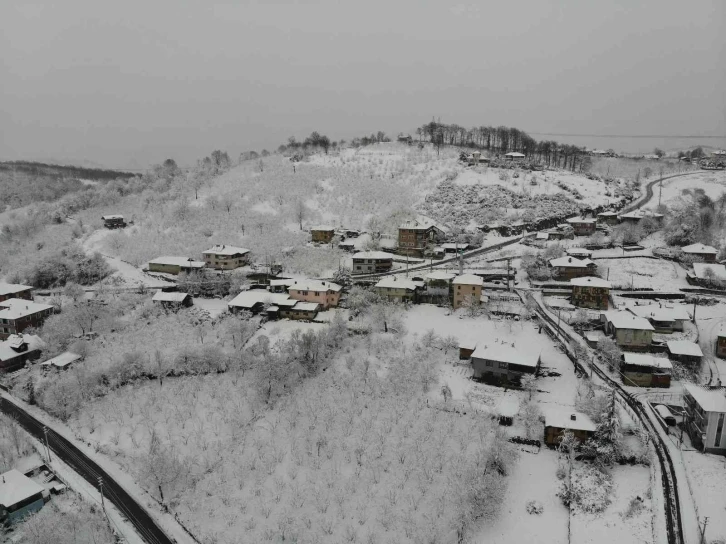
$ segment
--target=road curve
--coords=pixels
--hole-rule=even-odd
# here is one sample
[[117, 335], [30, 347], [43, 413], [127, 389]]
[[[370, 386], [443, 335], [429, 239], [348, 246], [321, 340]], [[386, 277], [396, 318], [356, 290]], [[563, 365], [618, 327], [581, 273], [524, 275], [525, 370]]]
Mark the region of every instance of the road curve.
[[[176, 542], [167, 535], [143, 507], [137, 502], [105, 471], [68, 440], [48, 427], [47, 438], [51, 451], [71, 467], [94, 487], [98, 489], [98, 479], [102, 477], [104, 497], [112, 502], [134, 527], [143, 540], [150, 544], [172, 544]], [[0, 398], [0, 411], [13, 418], [22, 427], [37, 439], [45, 443], [44, 425], [3, 394]]]
[[[680, 500], [676, 472], [668, 447], [663, 438], [640, 402], [607, 374], [596, 364], [587, 362], [589, 369], [596, 374], [605, 383], [615, 391], [634, 412], [650, 436], [661, 468], [661, 480], [663, 487], [665, 503], [666, 529], [668, 544], [682, 544], [686, 542], [683, 532]], [[557, 326], [555, 321], [537, 297], [533, 297], [537, 307], [536, 313], [550, 328], [558, 341], [562, 343], [569, 357], [581, 371], [587, 372], [585, 365], [577, 360], [570, 351], [569, 342], [582, 343], [570, 335], [562, 326]]]

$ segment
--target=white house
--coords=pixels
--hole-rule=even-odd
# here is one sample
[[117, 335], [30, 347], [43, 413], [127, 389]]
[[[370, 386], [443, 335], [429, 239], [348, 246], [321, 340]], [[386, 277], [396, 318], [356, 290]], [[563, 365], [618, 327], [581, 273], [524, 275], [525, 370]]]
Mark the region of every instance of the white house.
[[685, 419], [684, 423], [693, 444], [703, 452], [726, 454], [726, 433], [725, 429], [726, 409], [726, 396], [723, 388], [713, 389], [708, 389], [687, 382], [683, 382], [685, 414]]

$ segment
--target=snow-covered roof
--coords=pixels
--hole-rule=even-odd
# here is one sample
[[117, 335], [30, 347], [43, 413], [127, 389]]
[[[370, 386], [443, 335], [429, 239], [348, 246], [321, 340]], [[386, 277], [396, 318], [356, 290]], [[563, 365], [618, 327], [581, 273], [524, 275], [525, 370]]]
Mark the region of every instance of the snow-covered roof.
[[595, 265], [593, 261], [587, 258], [585, 259], [578, 259], [574, 257], [568, 256], [557, 258], [549, 261], [550, 266], [555, 267], [580, 268], [586, 268]]
[[12, 348], [17, 344], [17, 338], [21, 338], [23, 343], [28, 344], [28, 351], [35, 350], [45, 347], [45, 342], [37, 335], [24, 334], [20, 335], [12, 335], [6, 340], [0, 342], [0, 361], [8, 361], [28, 352], [19, 352]]
[[545, 414], [545, 427], [594, 432], [597, 428], [594, 422], [585, 414], [574, 411], [569, 411], [553, 408], [547, 410]]
[[420, 282], [414, 282], [414, 281], [401, 278], [397, 278], [394, 276], [389, 276], [381, 279], [375, 286], [377, 288], [397, 288], [401, 289], [414, 290], [420, 286]]
[[535, 368], [539, 362], [540, 356], [538, 352], [530, 351], [523, 351], [521, 347], [514, 347], [510, 344], [494, 342], [490, 342], [486, 345], [481, 345], [481, 341], [471, 356], [476, 358], [508, 363]]
[[701, 243], [696, 243], [680, 248], [684, 253], [695, 254], [717, 254], [718, 250], [714, 247], [705, 245]]
[[598, 277], [581, 277], [577, 278], [574, 278], [570, 280], [571, 285], [592, 287], [611, 288], [610, 282]]
[[701, 349], [696, 343], [684, 340], [673, 340], [667, 342], [667, 346], [670, 353], [676, 355], [681, 355], [699, 357], [703, 356]]
[[441, 244], [441, 246], [444, 250], [449, 249], [459, 250], [460, 249], [467, 249], [471, 245], [467, 243], [443, 243], [445, 244]]
[[412, 219], [406, 221], [398, 227], [399, 229], [418, 230], [428, 230], [431, 228], [435, 228], [439, 230], [444, 231], [444, 229], [433, 221], [429, 219]]
[[722, 280], [726, 280], [726, 266], [722, 264], [704, 263], [694, 263], [693, 266], [695, 276], [699, 279], [710, 279], [711, 274], [714, 279]]
[[601, 312], [601, 315], [605, 315], [608, 322], [617, 329], [651, 330], [652, 332], [654, 329], [647, 319], [635, 315], [626, 311], [608, 311], [604, 312]]
[[157, 293], [153, 296], [152, 300], [156, 302], [171, 302], [182, 303], [190, 294], [179, 292], [171, 292], [157, 291]]
[[287, 278], [283, 279], [274, 279], [270, 280], [270, 286], [289, 286], [294, 284], [297, 280], [293, 278]]
[[0, 302], [0, 319], [13, 319], [13, 320], [32, 315], [39, 312], [53, 309], [53, 305], [38, 303], [24, 299], [11, 298], [7, 300]]
[[589, 257], [592, 255], [593, 251], [584, 248], [576, 247], [574, 248], [570, 248], [565, 251], [570, 256], [580, 257], [579, 256]]
[[315, 280], [293, 280], [293, 284], [288, 284], [290, 290], [315, 291], [321, 291], [319, 292], [327, 291], [338, 292], [342, 290], [341, 286], [335, 283]]
[[0, 296], [4, 296], [17, 293], [31, 289], [33, 288], [27, 285], [8, 283], [0, 282]]
[[650, 305], [634, 306], [628, 307], [628, 310], [638, 316], [656, 321], [681, 321], [690, 319], [690, 315], [686, 309], [682, 306], [672, 307], [662, 307], [652, 304]]
[[697, 385], [686, 382], [683, 382], [683, 387], [693, 398], [704, 411], [709, 412], [726, 412], [726, 397], [723, 389], [707, 389]]
[[575, 218], [571, 218], [567, 219], [567, 222], [571, 224], [590, 223], [596, 223], [596, 219], [592, 218], [574, 217]]
[[506, 157], [510, 157], [521, 158], [525, 157], [525, 155], [521, 153], [517, 152], [510, 152], [505, 154]]
[[58, 368], [64, 368], [76, 361], [80, 360], [82, 357], [74, 353], [68, 352], [63, 352], [61, 354], [42, 363], [41, 362], [41, 366], [54, 366]]
[[471, 274], [463, 274], [458, 276], [454, 279], [452, 283], [458, 285], [468, 285], [483, 286], [484, 281], [482, 277]]
[[334, 231], [334, 227], [323, 225], [321, 226], [315, 226], [310, 228], [310, 231], [327, 231], [325, 232]]
[[722, 150], [717, 150], [711, 153], [712, 155], [723, 156], [721, 155], [726, 155], [726, 151]]
[[162, 256], [149, 261], [149, 264], [154, 264], [172, 266], [178, 266], [186, 268], [201, 268], [205, 266], [205, 263], [201, 261], [196, 261], [187, 257], [171, 256]]
[[226, 245], [215, 245], [210, 249], [203, 252], [203, 254], [211, 254], [231, 256], [239, 254], [245, 255], [251, 251], [249, 249], [238, 247]]
[[7, 509], [38, 494], [43, 492], [44, 488], [14, 468], [0, 476], [0, 504]]
[[549, 233], [547, 232], [538, 232], [536, 236], [536, 239], [541, 240], [548, 240], [549, 238]]
[[312, 302], [298, 302], [294, 305], [293, 310], [308, 311], [317, 311], [319, 308], [319, 304]]
[[652, 355], [639, 353], [625, 352], [623, 355], [625, 363], [640, 366], [664, 369], [672, 369], [672, 364], [666, 357], [655, 357]]
[[123, 220], [124, 216], [119, 214], [112, 214], [110, 215], [104, 215], [102, 216], [102, 220], [108, 220], [119, 219]]
[[644, 211], [639, 209], [626, 213], [620, 215], [619, 217], [622, 219], [636, 219], [640, 220], [646, 217], [650, 217], [655, 219], [664, 218], [663, 214], [653, 212], [649, 211]]
[[614, 217], [618, 215], [617, 212], [613, 211], [605, 211], [598, 213], [598, 216], [609, 217]]
[[390, 260], [394, 259], [392, 254], [380, 251], [366, 251], [364, 252], [360, 252], [353, 254], [352, 259], [376, 259], [381, 260], [383, 259]]
[[442, 271], [434, 271], [425, 276], [425, 280], [436, 281], [449, 281], [455, 278], [456, 276], [455, 274]]
[[293, 305], [297, 302], [286, 294], [282, 293], [271, 293], [264, 290], [257, 289], [242, 292], [227, 303], [229, 307], [251, 308], [260, 303], [269, 303], [281, 306], [289, 306]]

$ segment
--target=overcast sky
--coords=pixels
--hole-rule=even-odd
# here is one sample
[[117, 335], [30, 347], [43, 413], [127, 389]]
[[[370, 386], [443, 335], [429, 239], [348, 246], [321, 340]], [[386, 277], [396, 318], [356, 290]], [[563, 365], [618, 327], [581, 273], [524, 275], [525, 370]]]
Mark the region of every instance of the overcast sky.
[[[186, 165], [220, 147], [235, 157], [243, 150], [273, 148], [293, 134], [300, 139], [315, 129], [337, 140], [375, 131], [410, 132], [433, 117], [467, 126], [504, 124], [532, 132], [644, 135], [726, 135], [726, 3], [722, 0], [605, 0], [528, 0], [472, 3], [404, 1], [314, 2], [184, 2], [177, 0], [107, 2], [66, 0], [51, 6], [29, 2], [0, 2], [0, 160], [25, 158], [77, 161], [84, 159], [115, 167], [144, 166], [171, 157]], [[722, 146], [720, 141], [697, 142]]]

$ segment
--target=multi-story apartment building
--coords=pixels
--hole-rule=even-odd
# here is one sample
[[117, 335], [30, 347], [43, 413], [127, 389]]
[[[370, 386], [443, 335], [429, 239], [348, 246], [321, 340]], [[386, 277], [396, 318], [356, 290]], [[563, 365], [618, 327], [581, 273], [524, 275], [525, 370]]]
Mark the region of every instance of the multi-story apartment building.
[[212, 268], [220, 270], [228, 270], [237, 268], [245, 265], [249, 263], [250, 250], [243, 248], [225, 245], [216, 245], [210, 249], [203, 252], [203, 256], [206, 266]]

